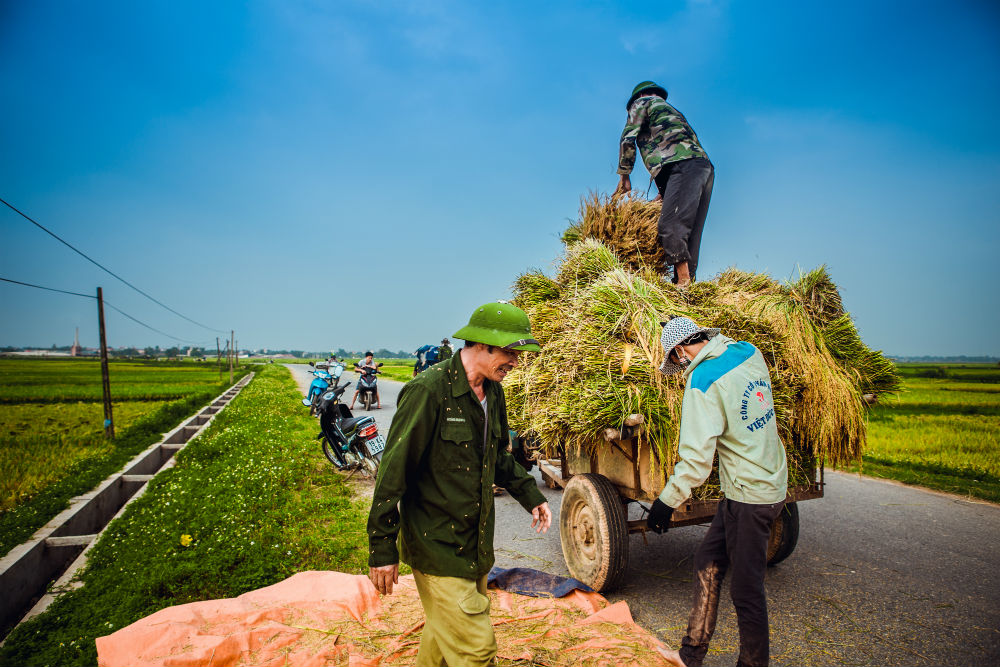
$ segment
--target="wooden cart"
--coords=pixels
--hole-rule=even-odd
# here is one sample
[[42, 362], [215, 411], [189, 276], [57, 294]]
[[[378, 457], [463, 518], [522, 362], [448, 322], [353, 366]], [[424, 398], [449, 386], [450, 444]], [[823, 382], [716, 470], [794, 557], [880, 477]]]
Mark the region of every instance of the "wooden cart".
[[[645, 440], [640, 444], [638, 437], [609, 441], [609, 446], [592, 455], [563, 452], [557, 460], [537, 461], [547, 486], [564, 489], [560, 510], [560, 537], [565, 561], [571, 575], [599, 591], [611, 590], [622, 581], [628, 564], [629, 533], [646, 533], [646, 519], [628, 521], [627, 505], [632, 502], [653, 502], [660, 492], [650, 474], [652, 450]], [[791, 488], [785, 508], [772, 527], [767, 554], [769, 566], [786, 559], [795, 548], [799, 530], [798, 501], [823, 497], [823, 467], [818, 465], [813, 482], [809, 485]], [[718, 500], [699, 501], [689, 500], [673, 512], [671, 527], [710, 523], [716, 511]]]

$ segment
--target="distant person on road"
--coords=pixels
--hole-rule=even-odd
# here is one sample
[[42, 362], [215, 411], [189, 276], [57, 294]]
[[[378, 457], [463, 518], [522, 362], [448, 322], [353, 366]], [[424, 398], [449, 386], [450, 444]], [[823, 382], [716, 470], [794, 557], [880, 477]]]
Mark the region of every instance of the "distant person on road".
[[453, 354], [453, 350], [451, 346], [449, 338], [443, 338], [438, 348], [438, 363], [449, 360]]
[[[357, 398], [361, 389], [361, 376], [366, 368], [377, 372], [378, 367], [373, 358], [373, 352], [367, 350], [363, 359], [355, 363], [355, 369], [359, 374], [359, 378], [356, 386], [356, 390], [349, 409], [353, 410]], [[377, 402], [376, 409], [380, 409], [380, 397], [376, 386], [375, 397]]]
[[413, 376], [420, 374], [428, 368], [439, 361], [439, 347], [431, 345], [424, 345], [416, 350], [417, 361], [415, 362]]
[[662, 200], [658, 234], [666, 255], [667, 270], [673, 266], [673, 282], [684, 288], [695, 281], [702, 234], [714, 184], [714, 168], [696, 135], [684, 116], [666, 101], [667, 90], [650, 81], [645, 81], [635, 87], [626, 105], [627, 121], [620, 140], [619, 169], [620, 181], [615, 194], [631, 192], [630, 175], [635, 165], [637, 144], [645, 165], [658, 188], [657, 200]]
[[762, 667], [769, 664], [769, 631], [764, 582], [770, 528], [783, 509], [787, 491], [786, 452], [777, 430], [770, 376], [761, 352], [748, 342], [738, 342], [721, 334], [718, 328], [703, 328], [687, 317], [676, 317], [664, 323], [661, 342], [667, 356], [659, 370], [667, 375], [683, 372], [686, 382], [682, 405], [677, 464], [647, 516], [647, 528], [660, 534], [668, 529], [673, 511], [691, 497], [691, 490], [704, 483], [711, 471], [714, 456], [718, 455], [720, 484], [724, 497], [694, 557], [695, 599], [680, 650], [663, 654], [678, 667], [701, 667], [715, 628], [721, 584], [727, 571], [731, 572], [730, 594], [736, 610], [740, 639], [739, 665]]
[[508, 303], [489, 303], [475, 310], [467, 326], [453, 334], [466, 345], [446, 363], [439, 364], [407, 383], [401, 390], [377, 480], [367, 527], [370, 542], [369, 577], [379, 592], [390, 595], [397, 582], [400, 556], [411, 566], [426, 618], [416, 662], [418, 666], [474, 667], [494, 664], [497, 648], [489, 611], [487, 575], [494, 563], [493, 539], [495, 516], [492, 483], [505, 487], [530, 515], [537, 532], [548, 532], [552, 514], [535, 481], [507, 451], [508, 427], [502, 380], [516, 367], [521, 351], [539, 351], [524, 312]]

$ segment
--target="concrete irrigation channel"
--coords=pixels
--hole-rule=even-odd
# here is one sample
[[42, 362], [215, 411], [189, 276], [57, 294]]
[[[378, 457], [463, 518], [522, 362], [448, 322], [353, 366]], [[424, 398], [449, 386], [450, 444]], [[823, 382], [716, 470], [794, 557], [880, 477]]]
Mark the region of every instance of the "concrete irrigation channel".
[[129, 503], [143, 493], [147, 483], [158, 473], [175, 465], [174, 455], [210, 425], [216, 415], [228, 405], [253, 378], [251, 372], [202, 409], [169, 432], [158, 442], [151, 445], [90, 492], [72, 499], [68, 507], [35, 533], [30, 540], [12, 549], [0, 562], [0, 628], [9, 628], [44, 611], [54, 599], [53, 592], [72, 586], [72, 578], [86, 562], [87, 553], [110, 521], [121, 513]]

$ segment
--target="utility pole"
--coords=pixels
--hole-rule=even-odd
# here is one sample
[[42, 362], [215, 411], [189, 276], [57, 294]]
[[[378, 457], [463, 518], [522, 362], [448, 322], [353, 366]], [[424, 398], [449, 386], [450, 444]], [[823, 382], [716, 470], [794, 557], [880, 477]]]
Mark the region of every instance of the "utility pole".
[[103, 302], [102, 287], [97, 287], [97, 297], [99, 321], [99, 331], [101, 358], [102, 384], [103, 391], [104, 425], [105, 436], [109, 439], [114, 439], [114, 429], [110, 388], [108, 360]]
[[222, 372], [221, 369], [221, 349], [220, 344], [219, 337], [216, 337], [217, 347], [217, 366], [220, 376]]
[[235, 362], [236, 368], [240, 368], [239, 367], [238, 355], [239, 345], [237, 340], [236, 343], [235, 347], [236, 353]]
[[231, 330], [230, 349], [229, 365], [230, 379], [230, 383], [232, 384], [234, 380], [233, 377], [233, 356], [234, 352], [233, 348], [234, 340], [234, 330]]

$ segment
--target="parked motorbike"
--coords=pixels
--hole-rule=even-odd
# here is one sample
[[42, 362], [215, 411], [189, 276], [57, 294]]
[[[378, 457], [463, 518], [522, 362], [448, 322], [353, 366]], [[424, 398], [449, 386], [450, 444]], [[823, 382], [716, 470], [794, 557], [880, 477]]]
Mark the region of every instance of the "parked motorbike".
[[377, 391], [377, 380], [376, 375], [380, 372], [376, 369], [384, 365], [380, 361], [375, 369], [367, 367], [357, 369], [359, 373], [358, 399], [360, 399], [365, 410], [370, 410], [372, 404], [375, 400]]
[[344, 370], [344, 364], [337, 362], [315, 364], [314, 362], [309, 362], [315, 369], [309, 372], [315, 377], [310, 386], [307, 394], [302, 400], [303, 405], [310, 408], [310, 415], [317, 414], [319, 397], [327, 391], [331, 384], [336, 385]]
[[318, 405], [319, 422], [321, 430], [316, 439], [321, 439], [323, 452], [327, 459], [339, 469], [350, 469], [359, 470], [373, 478], [376, 476], [385, 445], [385, 438], [379, 432], [374, 418], [370, 416], [354, 417], [348, 407], [339, 401], [345, 390], [350, 386], [348, 382], [320, 394]]

